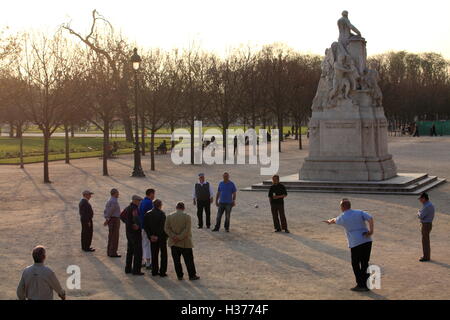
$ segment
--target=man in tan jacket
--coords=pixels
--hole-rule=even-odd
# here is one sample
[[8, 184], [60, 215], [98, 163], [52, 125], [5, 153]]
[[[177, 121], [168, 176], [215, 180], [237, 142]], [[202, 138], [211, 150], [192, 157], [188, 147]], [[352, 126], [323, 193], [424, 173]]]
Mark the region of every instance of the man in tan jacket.
[[176, 207], [176, 211], [167, 217], [164, 229], [169, 238], [168, 244], [171, 248], [172, 257], [174, 262], [175, 270], [177, 274], [178, 280], [183, 280], [183, 271], [181, 263], [181, 257], [182, 255], [187, 268], [190, 280], [197, 280], [201, 277], [197, 276], [194, 262], [192, 237], [191, 228], [191, 217], [184, 212], [185, 206], [183, 202], [179, 202]]

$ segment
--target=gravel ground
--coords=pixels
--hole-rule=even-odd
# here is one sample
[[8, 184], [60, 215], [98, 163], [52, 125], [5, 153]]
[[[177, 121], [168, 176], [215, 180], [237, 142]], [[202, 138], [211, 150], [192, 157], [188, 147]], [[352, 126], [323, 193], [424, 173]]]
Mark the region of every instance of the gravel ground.
[[[35, 245], [42, 244], [48, 248], [47, 264], [52, 267], [64, 286], [67, 278], [66, 269], [68, 265], [78, 265], [81, 269], [81, 290], [68, 291], [68, 299], [450, 299], [450, 210], [450, 183], [445, 184], [431, 191], [430, 196], [438, 211], [432, 233], [432, 262], [418, 263], [421, 252], [419, 225], [416, 214], [419, 204], [416, 196], [291, 193], [285, 201], [290, 234], [274, 234], [266, 192], [238, 192], [237, 206], [233, 209], [230, 233], [196, 229], [196, 216], [191, 200], [192, 185], [198, 172], [204, 172], [215, 188], [223, 171], [227, 170], [238, 187], [243, 188], [267, 178], [259, 176], [259, 165], [189, 165], [175, 166], [170, 160], [170, 156], [157, 156], [157, 171], [153, 173], [148, 170], [150, 161], [147, 156], [142, 160], [147, 177], [143, 179], [131, 178], [132, 156], [126, 156], [110, 161], [110, 177], [101, 176], [101, 159], [73, 160], [70, 166], [58, 161], [50, 164], [52, 185], [42, 184], [42, 164], [27, 165], [24, 171], [14, 166], [0, 166], [0, 200], [2, 204], [0, 231], [0, 299], [16, 299], [15, 291], [23, 268], [32, 263], [30, 252]], [[120, 204], [126, 206], [132, 194], [142, 194], [146, 188], [152, 187], [157, 190], [157, 197], [163, 200], [164, 210], [169, 214], [177, 201], [186, 201], [188, 211], [193, 217], [194, 256], [200, 280], [196, 282], [177, 281], [170, 255], [168, 278], [136, 277], [123, 274], [126, 246], [125, 228], [121, 225], [120, 246], [121, 259], [111, 259], [106, 256], [107, 228], [103, 227], [103, 209], [111, 187], [117, 187], [121, 193]], [[354, 293], [349, 290], [354, 284], [349, 252], [343, 230], [338, 226], [327, 226], [321, 220], [338, 215], [339, 199], [350, 196], [354, 208], [366, 210], [375, 217], [375, 232], [371, 263], [380, 266], [382, 272], [381, 289], [366, 293]], [[426, 173], [450, 178], [450, 137], [390, 137], [390, 150], [400, 172]], [[93, 245], [97, 250], [94, 254], [80, 251], [80, 226], [78, 212], [80, 194], [85, 188], [96, 192], [91, 201], [95, 212]], [[295, 140], [284, 143], [279, 175], [287, 175], [297, 172], [308, 150], [307, 141], [304, 150], [298, 151]], [[212, 220], [216, 215], [216, 209], [212, 208]]]

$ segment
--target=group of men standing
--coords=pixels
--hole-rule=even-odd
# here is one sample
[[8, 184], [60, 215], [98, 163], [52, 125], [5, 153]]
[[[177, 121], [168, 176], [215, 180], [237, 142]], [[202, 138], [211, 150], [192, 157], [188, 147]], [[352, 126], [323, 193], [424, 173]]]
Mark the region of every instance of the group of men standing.
[[[229, 232], [232, 208], [236, 205], [236, 199], [237, 189], [234, 183], [230, 180], [229, 173], [225, 172], [223, 175], [223, 180], [219, 183], [215, 199], [215, 203], [218, 209], [217, 213], [215, 226], [212, 231], [216, 232], [220, 230], [223, 215], [225, 212], [225, 221], [224, 225], [226, 232]], [[194, 185], [193, 192], [193, 204], [197, 206], [198, 227], [199, 229], [203, 228], [203, 211], [205, 212], [206, 226], [209, 229], [211, 225], [211, 205], [214, 201], [214, 193], [213, 188], [209, 182], [205, 178], [205, 174], [201, 173], [199, 175], [199, 181]]]
[[[183, 256], [188, 272], [190, 281], [199, 279], [196, 273], [192, 249], [193, 248], [190, 216], [184, 212], [185, 207], [182, 202], [178, 203], [175, 212], [167, 217], [162, 209], [163, 205], [161, 199], [155, 199], [155, 189], [146, 189], [145, 198], [133, 194], [130, 203], [122, 212], [118, 201], [119, 193], [118, 189], [111, 189], [111, 197], [106, 203], [104, 213], [105, 220], [104, 224], [109, 230], [108, 236], [107, 253], [108, 257], [115, 258], [122, 257], [118, 252], [118, 248], [120, 229], [120, 221], [125, 223], [127, 242], [127, 251], [125, 269], [125, 274], [144, 275], [141, 271], [143, 266], [150, 270], [153, 276], [167, 277], [167, 244], [171, 247], [172, 255], [178, 279], [183, 280], [183, 272], [181, 264], [181, 256]], [[89, 201], [93, 193], [86, 189], [79, 204], [79, 210], [82, 229], [81, 234], [81, 242], [82, 250], [88, 252], [96, 251], [91, 246], [93, 230], [93, 210]]]
[[[130, 203], [122, 212], [119, 203], [119, 189], [113, 188], [110, 192], [111, 197], [106, 203], [104, 211], [104, 226], [108, 227], [107, 257], [120, 258], [118, 251], [120, 228], [120, 220], [126, 224], [127, 250], [125, 272], [135, 275], [144, 275], [141, 271], [142, 267], [152, 271], [152, 275], [166, 277], [167, 267], [167, 244], [171, 249], [178, 279], [184, 278], [179, 257], [183, 256], [191, 280], [197, 278], [192, 251], [191, 217], [184, 212], [185, 208], [184, 203], [178, 203], [172, 217], [167, 218], [162, 208], [162, 201], [155, 198], [155, 189], [147, 189], [143, 198], [137, 195], [133, 195]], [[224, 227], [226, 232], [230, 231], [231, 212], [236, 203], [237, 187], [231, 180], [228, 172], [223, 172], [223, 179], [219, 184], [215, 194], [213, 187], [206, 179], [204, 173], [198, 173], [198, 181], [194, 185], [192, 195], [193, 203], [197, 208], [198, 228], [211, 228], [211, 205], [214, 201], [218, 209], [213, 232], [219, 231], [222, 223], [222, 218], [225, 214]], [[274, 224], [275, 232], [288, 231], [284, 207], [284, 199], [287, 195], [286, 188], [279, 182], [279, 176], [275, 175], [272, 179], [273, 183], [268, 195]], [[81, 246], [83, 251], [90, 252], [96, 251], [91, 247], [93, 231], [93, 217], [94, 213], [90, 202], [93, 192], [85, 190], [79, 205], [79, 210], [82, 230], [81, 235]], [[205, 215], [205, 221], [203, 217], [203, 211]]]
[[[114, 188], [110, 191], [111, 197], [106, 203], [104, 213], [105, 220], [104, 225], [109, 228], [107, 251], [107, 255], [112, 258], [122, 257], [117, 253], [121, 220], [126, 226], [127, 250], [125, 272], [135, 275], [145, 275], [140, 269], [144, 266], [151, 271], [153, 276], [167, 277], [167, 246], [171, 247], [171, 253], [178, 280], [183, 280], [183, 269], [180, 258], [183, 257], [190, 281], [199, 279], [194, 262], [191, 223], [191, 218], [185, 211], [184, 202], [177, 203], [175, 212], [166, 217], [161, 199], [155, 199], [155, 189], [146, 189], [144, 199], [137, 195], [133, 195], [130, 204], [121, 212], [118, 200], [120, 192]], [[374, 232], [374, 221], [371, 215], [363, 211], [352, 209], [350, 200], [345, 198], [340, 202], [341, 215], [323, 222], [343, 226], [346, 232], [356, 284], [352, 291], [368, 291], [367, 281], [369, 277], [368, 269], [372, 247], [372, 236]], [[52, 270], [43, 265], [46, 256], [45, 247], [37, 246], [32, 253], [35, 264], [26, 268], [23, 273], [17, 291], [18, 299], [53, 299], [53, 291], [57, 292], [61, 299], [65, 299], [65, 293]], [[219, 231], [223, 214], [225, 213], [225, 230], [229, 233], [231, 210], [235, 205], [237, 188], [229, 178], [229, 174], [225, 172], [217, 190], [215, 201], [218, 208], [215, 228], [211, 231]], [[198, 227], [203, 229], [203, 211], [205, 211], [207, 228], [211, 227], [210, 206], [214, 199], [214, 190], [203, 173], [199, 173], [199, 182], [195, 183], [193, 191], [193, 202], [197, 207]], [[283, 200], [287, 195], [286, 189], [280, 182], [279, 176], [275, 175], [268, 195], [270, 202], [275, 232], [288, 231]], [[423, 206], [417, 214], [421, 224], [423, 255], [419, 260], [423, 262], [430, 261], [431, 254], [430, 245], [430, 237], [435, 211], [427, 193], [422, 193], [419, 199]], [[81, 246], [83, 251], [90, 252], [96, 251], [91, 246], [93, 231], [93, 210], [89, 201], [93, 193], [86, 189], [79, 204], [79, 210], [82, 229], [81, 234]]]

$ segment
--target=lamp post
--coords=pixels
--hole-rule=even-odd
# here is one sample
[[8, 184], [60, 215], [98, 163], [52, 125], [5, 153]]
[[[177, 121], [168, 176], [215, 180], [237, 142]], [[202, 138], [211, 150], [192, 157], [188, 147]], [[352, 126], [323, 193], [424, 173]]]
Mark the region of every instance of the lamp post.
[[137, 71], [139, 70], [141, 59], [137, 52], [137, 48], [134, 48], [133, 53], [131, 60], [134, 72], [135, 92], [135, 139], [134, 162], [134, 166], [132, 174], [132, 177], [146, 177], [142, 169], [141, 163], [141, 159], [139, 143], [139, 132], [138, 109], [138, 86]]

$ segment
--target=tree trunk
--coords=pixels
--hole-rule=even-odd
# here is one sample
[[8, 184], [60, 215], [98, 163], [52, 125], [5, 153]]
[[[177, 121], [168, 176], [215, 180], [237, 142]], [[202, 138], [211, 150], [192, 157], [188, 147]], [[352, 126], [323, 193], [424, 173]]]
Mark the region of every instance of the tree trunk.
[[9, 122], [9, 136], [10, 138], [14, 138], [14, 127], [13, 122]]
[[23, 150], [23, 135], [21, 135], [20, 138], [20, 151], [19, 149], [20, 155], [20, 168], [23, 169], [24, 167]]
[[44, 183], [51, 183], [50, 179], [49, 178], [49, 153], [49, 147], [50, 135], [49, 130], [46, 130], [42, 133], [44, 133], [44, 160], [43, 164], [44, 176]]
[[70, 132], [71, 138], [74, 138], [75, 136], [75, 129], [74, 125], [71, 125], [70, 128]]
[[191, 152], [191, 165], [193, 165], [195, 161], [194, 156], [195, 158], [194, 141], [194, 118], [191, 119], [190, 127], [191, 131], [190, 136], [191, 134], [191, 139], [190, 143], [191, 147], [190, 154]]
[[69, 129], [68, 125], [65, 124], [64, 126], [65, 136], [65, 163], [68, 164], [70, 163], [70, 156], [69, 133]]
[[134, 141], [133, 132], [133, 128], [128, 107], [126, 101], [121, 100], [120, 105], [122, 122], [123, 124], [127, 142], [132, 142]]
[[281, 152], [281, 144], [283, 140], [284, 136], [283, 135], [283, 120], [281, 112], [279, 112], [278, 117], [278, 121], [279, 139], [279, 152]]
[[[175, 124], [173, 123], [170, 124], [171, 133], [173, 133], [175, 129]], [[175, 141], [173, 140], [171, 140], [171, 148], [172, 150], [175, 146]]]
[[141, 132], [142, 148], [141, 152], [142, 156], [145, 156], [145, 125], [145, 121], [144, 114], [142, 114], [141, 121]]
[[[227, 152], [227, 139], [226, 131], [228, 128], [228, 126], [223, 126], [222, 130], [224, 131], [222, 133], [223, 145], [224, 159], [225, 163], [228, 157]], [[233, 142], [234, 144], [234, 141]]]
[[103, 141], [103, 176], [109, 176], [108, 171], [108, 167], [109, 147], [109, 123], [110, 122], [106, 121], [104, 123], [104, 129], [103, 134], [104, 132]]
[[155, 131], [153, 130], [151, 130], [151, 137], [150, 148], [151, 166], [151, 171], [155, 171], [155, 161], [154, 152], [155, 148], [154, 147], [155, 135]]
[[16, 128], [16, 138], [21, 138], [22, 134], [23, 134], [22, 129], [22, 124], [20, 123], [15, 126]]

